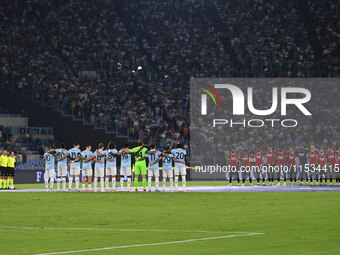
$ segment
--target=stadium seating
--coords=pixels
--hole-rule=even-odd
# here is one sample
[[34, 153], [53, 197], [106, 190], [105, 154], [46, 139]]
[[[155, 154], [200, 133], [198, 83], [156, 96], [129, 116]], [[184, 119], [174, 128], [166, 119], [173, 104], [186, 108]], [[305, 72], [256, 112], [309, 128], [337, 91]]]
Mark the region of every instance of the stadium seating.
[[[190, 77], [267, 77], [271, 76], [294, 77], [338, 76], [339, 60], [335, 41], [340, 39], [335, 29], [339, 21], [326, 17], [325, 7], [336, 16], [339, 7], [334, 0], [306, 2], [310, 8], [305, 10], [295, 2], [277, 1], [271, 3], [259, 0], [242, 2], [238, 0], [228, 1], [153, 1], [145, 0], [113, 1], [104, 0], [94, 5], [92, 1], [35, 1], [26, 2], [10, 1], [1, 11], [2, 24], [0, 30], [3, 35], [0, 40], [2, 78], [12, 81], [6, 84], [16, 91], [52, 106], [87, 123], [133, 140], [149, 135], [148, 139], [162, 146], [180, 142], [187, 144], [189, 140], [189, 117], [188, 82]], [[316, 39], [322, 46], [322, 55], [318, 56], [314, 43]], [[331, 54], [332, 58], [325, 64], [323, 58]], [[324, 38], [321, 32], [326, 29], [330, 32]], [[316, 32], [317, 38], [312, 37]], [[312, 25], [312, 32], [308, 29]]]

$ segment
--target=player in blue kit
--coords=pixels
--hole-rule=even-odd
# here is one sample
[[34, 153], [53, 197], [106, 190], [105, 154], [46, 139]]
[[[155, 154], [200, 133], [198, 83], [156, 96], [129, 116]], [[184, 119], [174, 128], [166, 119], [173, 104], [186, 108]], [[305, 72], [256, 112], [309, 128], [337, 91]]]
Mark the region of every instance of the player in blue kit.
[[95, 157], [93, 152], [91, 150], [92, 146], [89, 144], [86, 145], [86, 150], [80, 153], [83, 158], [82, 171], [82, 192], [85, 192], [85, 186], [86, 176], [88, 180], [88, 192], [91, 192], [92, 190], [92, 186], [91, 188], [92, 182], [92, 161], [94, 157]]
[[105, 161], [104, 155], [105, 157], [104, 144], [102, 143], [101, 142], [98, 146], [98, 148], [94, 154], [95, 157], [93, 159], [95, 162], [94, 184], [94, 191], [97, 192], [97, 186], [98, 178], [100, 178], [101, 192], [104, 192], [104, 175], [105, 177], [104, 168], [104, 159]]
[[68, 151], [70, 160], [70, 171], [69, 186], [69, 190], [70, 192], [72, 188], [72, 184], [74, 176], [75, 176], [76, 190], [77, 192], [79, 188], [79, 184], [80, 166], [80, 161], [82, 158], [81, 154], [80, 145], [77, 141], [75, 144], [74, 142], [74, 147]]
[[152, 178], [154, 175], [155, 179], [156, 192], [159, 192], [159, 165], [158, 161], [157, 161], [161, 154], [161, 152], [156, 150], [156, 145], [154, 144], [151, 145], [151, 150], [147, 151], [150, 152], [146, 154], [146, 156], [148, 159], [149, 164], [148, 169], [148, 192], [151, 192]]
[[61, 144], [60, 147], [60, 149], [56, 149], [56, 156], [58, 156], [57, 171], [57, 192], [58, 190], [59, 192], [61, 180], [62, 181], [63, 189], [63, 191], [66, 191], [66, 185], [67, 167], [67, 158], [69, 155], [68, 150], [67, 152], [65, 144]]
[[165, 148], [165, 150], [162, 155], [162, 166], [163, 184], [163, 191], [165, 191], [166, 183], [166, 179], [168, 178], [169, 180], [170, 192], [173, 192], [173, 167], [172, 169], [173, 161], [173, 157], [174, 157], [170, 150], [170, 145], [166, 145]]
[[124, 177], [126, 174], [127, 178], [127, 192], [130, 192], [131, 180], [131, 156], [129, 148], [129, 144], [125, 144], [124, 148], [123, 148], [118, 152], [121, 153], [121, 158], [120, 177], [120, 181], [121, 191], [124, 191]]
[[178, 185], [179, 175], [181, 175], [182, 179], [183, 192], [186, 192], [185, 188], [186, 186], [186, 164], [185, 166], [186, 158], [186, 151], [182, 148], [182, 144], [178, 144], [176, 149], [171, 150], [171, 152], [174, 156], [175, 166], [174, 164], [175, 182], [176, 192], [178, 192]]
[[[55, 149], [53, 145], [50, 150], [45, 153], [43, 157], [43, 163], [45, 167], [45, 185], [46, 191], [53, 191], [54, 178], [55, 172]], [[50, 189], [49, 186], [49, 182], [50, 184]]]
[[112, 192], [115, 192], [116, 188], [116, 184], [117, 166], [116, 168], [117, 157], [123, 153], [124, 152], [118, 152], [116, 148], [116, 144], [112, 141], [110, 141], [104, 154], [104, 158], [106, 159], [106, 176], [105, 181], [106, 191], [109, 191], [109, 181], [110, 175], [112, 178]]

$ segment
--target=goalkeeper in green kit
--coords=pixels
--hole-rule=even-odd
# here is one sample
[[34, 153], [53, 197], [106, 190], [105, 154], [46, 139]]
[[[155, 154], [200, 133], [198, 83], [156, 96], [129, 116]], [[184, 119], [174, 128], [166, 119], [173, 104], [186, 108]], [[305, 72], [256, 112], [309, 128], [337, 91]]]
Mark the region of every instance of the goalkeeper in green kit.
[[148, 148], [143, 147], [143, 142], [144, 141], [140, 140], [138, 142], [138, 146], [133, 148], [129, 151], [135, 158], [135, 177], [134, 181], [135, 187], [135, 192], [138, 192], [138, 183], [139, 175], [142, 175], [143, 192], [146, 192], [146, 185], [147, 183], [146, 178], [147, 170], [145, 157], [146, 153], [151, 154], [155, 153], [153, 152], [148, 152]]

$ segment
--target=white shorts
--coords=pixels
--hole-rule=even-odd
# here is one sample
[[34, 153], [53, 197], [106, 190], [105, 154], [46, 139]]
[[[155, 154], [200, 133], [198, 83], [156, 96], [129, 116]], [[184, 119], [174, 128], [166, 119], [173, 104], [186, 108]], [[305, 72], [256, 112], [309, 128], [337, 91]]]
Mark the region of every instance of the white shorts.
[[65, 177], [67, 174], [67, 166], [57, 166], [57, 175], [58, 177], [62, 176], [60, 177]]
[[175, 176], [182, 175], [186, 175], [186, 168], [184, 167], [174, 167], [174, 172]]
[[55, 169], [45, 169], [45, 180], [47, 180], [49, 178], [54, 178], [55, 171], [53, 170]]
[[128, 175], [126, 176], [131, 176], [131, 167], [121, 167], [120, 170], [120, 174], [121, 176]]
[[82, 171], [82, 175], [85, 176], [92, 176], [92, 169], [83, 169]]
[[116, 167], [106, 167], [106, 176], [116, 176], [117, 172]]
[[95, 176], [94, 174], [95, 178], [101, 177], [99, 178], [104, 178], [104, 168], [100, 167], [95, 167]]
[[159, 177], [159, 169], [151, 170], [153, 169], [148, 169], [148, 177], [153, 177], [151, 176]]
[[70, 175], [79, 175], [80, 173], [80, 167], [78, 166], [70, 166]]
[[165, 169], [162, 170], [163, 178], [170, 178], [168, 179], [173, 178], [173, 170], [172, 169], [170, 170], [163, 170]]

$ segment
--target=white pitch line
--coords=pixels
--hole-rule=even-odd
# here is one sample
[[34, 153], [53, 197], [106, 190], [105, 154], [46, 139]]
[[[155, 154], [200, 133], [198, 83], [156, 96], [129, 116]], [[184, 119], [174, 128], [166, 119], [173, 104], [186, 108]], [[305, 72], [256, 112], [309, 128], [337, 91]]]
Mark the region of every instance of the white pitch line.
[[93, 228], [66, 228], [60, 227], [62, 228], [50, 227], [34, 227], [14, 226], [0, 226], [0, 228], [17, 229], [28, 229], [35, 230], [33, 229], [40, 230], [70, 230], [91, 231], [107, 231], [138, 232], [172, 232], [193, 233], [206, 233], [221, 234], [232, 233], [243, 234], [252, 233], [250, 232], [246, 232], [226, 231], [214, 231], [194, 230], [163, 230], [151, 229], [147, 230], [141, 229], [113, 229]]
[[265, 233], [250, 233], [248, 234], [243, 234], [233, 235], [221, 236], [213, 237], [201, 238], [182, 240], [177, 241], [161, 242], [157, 243], [139, 244], [132, 245], [118, 246], [111, 247], [97, 248], [91, 249], [75, 250], [71, 251], [55, 252], [37, 254], [34, 255], [49, 255], [66, 254], [75, 253], [86, 252], [90, 252], [108, 250], [126, 248], [138, 247], [151, 246], [163, 245], [170, 244], [185, 243], [199, 241], [228, 238], [235, 237], [241, 237], [245, 236], [260, 235]]

